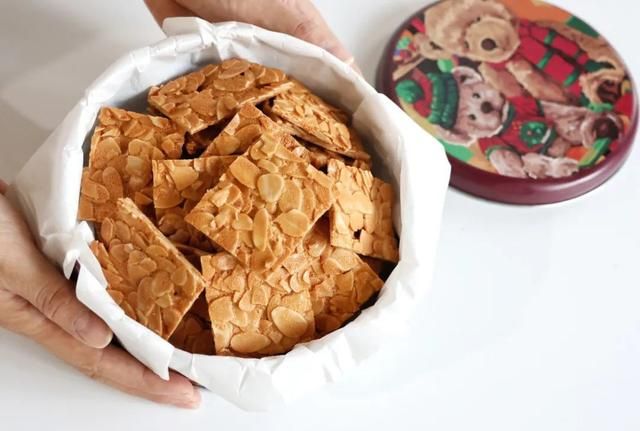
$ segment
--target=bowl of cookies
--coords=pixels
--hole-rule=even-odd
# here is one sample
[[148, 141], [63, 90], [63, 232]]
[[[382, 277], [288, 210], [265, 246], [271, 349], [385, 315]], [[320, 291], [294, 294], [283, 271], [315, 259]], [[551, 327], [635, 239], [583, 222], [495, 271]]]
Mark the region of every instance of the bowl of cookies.
[[259, 410], [294, 399], [335, 379], [382, 348], [386, 339], [401, 335], [411, 314], [429, 285], [450, 167], [440, 145], [353, 71], [321, 49], [287, 36], [239, 23], [212, 25], [201, 20], [180, 18], [165, 22], [166, 40], [128, 54], [106, 71], [18, 175], [11, 194], [25, 213], [45, 253], [60, 264], [68, 277], [77, 269], [77, 297], [107, 322], [123, 347], [163, 378], [172, 368], [245, 409]]

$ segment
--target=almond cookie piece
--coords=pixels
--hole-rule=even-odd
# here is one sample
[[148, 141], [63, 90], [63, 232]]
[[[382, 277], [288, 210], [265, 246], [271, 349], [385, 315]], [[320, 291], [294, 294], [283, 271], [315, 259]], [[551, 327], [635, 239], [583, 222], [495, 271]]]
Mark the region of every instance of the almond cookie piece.
[[244, 105], [220, 133], [211, 142], [202, 156], [203, 157], [216, 155], [220, 156], [244, 153], [263, 133], [280, 131], [279, 127], [268, 117], [253, 105]]
[[201, 69], [180, 77], [161, 86], [151, 88], [148, 97], [149, 104], [170, 118], [192, 135], [233, 116], [242, 105], [249, 104], [254, 105], [266, 100], [287, 89], [293, 85], [284, 72], [240, 59], [231, 59], [215, 65], [208, 65]]
[[371, 158], [364, 149], [357, 133], [347, 125], [347, 116], [336, 108], [328, 104], [297, 82], [293, 89], [279, 94], [274, 98], [269, 107], [269, 112], [283, 120], [282, 125], [291, 134], [333, 152], [355, 159], [369, 160]]
[[184, 221], [184, 217], [191, 211], [209, 189], [214, 187], [236, 157], [232, 156], [221, 156], [219, 157], [209, 157], [187, 160], [165, 160], [153, 161], [153, 198], [158, 228], [173, 242], [179, 244], [190, 245], [205, 251], [212, 251], [216, 249], [205, 236]]
[[202, 157], [217, 155], [242, 154], [261, 137], [264, 133], [270, 133], [276, 136], [282, 141], [283, 145], [297, 156], [310, 163], [312, 158], [311, 152], [301, 145], [291, 136], [281, 136], [288, 134], [285, 130], [281, 128], [273, 121], [258, 109], [252, 105], [245, 105], [240, 110], [231, 120], [219, 135], [218, 134], [208, 146]]
[[117, 203], [116, 212], [110, 217], [103, 220], [100, 230], [101, 242], [96, 241], [91, 244], [91, 248], [101, 265], [108, 283], [107, 291], [118, 305], [122, 307], [126, 314], [167, 340], [175, 330], [181, 320], [205, 287], [205, 282], [201, 275], [135, 205], [130, 199], [120, 199]]
[[290, 123], [283, 120], [272, 113], [270, 119], [279, 127], [284, 131], [292, 136], [296, 136], [301, 147], [305, 150], [307, 154], [300, 154], [299, 156], [310, 162], [313, 166], [326, 173], [327, 166], [330, 159], [336, 159], [342, 161], [348, 166], [354, 166], [366, 170], [371, 170], [371, 159], [352, 159], [314, 144], [311, 141], [307, 140], [310, 136], [296, 128]]
[[283, 264], [282, 268], [269, 274], [266, 279], [270, 284], [278, 285], [283, 281], [295, 291], [309, 291], [313, 307], [317, 336], [322, 336], [337, 329], [356, 314], [382, 287], [384, 283], [372, 269], [353, 251], [332, 246], [329, 240], [329, 225], [326, 219], [322, 217], [296, 250]]
[[279, 266], [302, 240], [316, 222], [329, 208], [334, 200], [332, 191], [333, 183], [331, 179], [285, 148], [283, 141], [289, 135], [277, 134], [264, 134], [248, 151], [233, 162], [216, 187], [207, 192], [198, 205], [186, 216], [185, 220], [235, 257], [247, 268], [256, 271], [265, 271]]
[[310, 296], [308, 290], [297, 292], [290, 288], [274, 287], [265, 282], [259, 273], [244, 268], [234, 257], [226, 252], [201, 258], [204, 276], [208, 282], [206, 292], [214, 338], [216, 354], [250, 357], [259, 357], [286, 353], [298, 343], [312, 340], [315, 326]]
[[371, 170], [371, 161], [369, 160], [351, 159], [320, 147], [311, 144], [305, 146], [309, 154], [310, 163], [315, 167], [323, 172], [327, 172], [329, 161], [333, 159], [338, 160], [344, 163], [348, 166], [353, 166], [365, 170]]
[[98, 122], [92, 137], [88, 168], [83, 171], [78, 217], [81, 220], [101, 222], [104, 218], [112, 215], [115, 210], [117, 199], [129, 196], [142, 210], [149, 211], [152, 200], [152, 177], [151, 160], [175, 159], [180, 157], [184, 140], [184, 134], [176, 129], [175, 125], [168, 119], [140, 114], [115, 108], [104, 107], [99, 111]]
[[330, 160], [328, 168], [328, 174], [335, 182], [336, 201], [330, 212], [331, 228], [330, 238], [333, 246], [345, 248], [352, 250], [359, 254], [378, 258], [396, 263], [399, 259], [398, 245], [392, 221], [392, 209], [394, 201], [394, 193], [391, 185], [373, 177], [372, 172], [347, 166], [336, 160]]

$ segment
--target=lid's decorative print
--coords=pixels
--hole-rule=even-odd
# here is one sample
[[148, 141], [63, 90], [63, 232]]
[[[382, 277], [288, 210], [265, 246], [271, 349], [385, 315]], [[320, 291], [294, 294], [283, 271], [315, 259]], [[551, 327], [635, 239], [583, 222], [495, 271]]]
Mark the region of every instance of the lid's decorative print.
[[553, 6], [534, 0], [444, 0], [416, 15], [402, 31], [395, 43], [391, 81], [396, 101], [420, 124], [442, 142], [450, 156], [476, 168], [510, 177], [538, 179], [571, 177], [602, 162], [626, 144], [635, 105], [631, 83], [623, 64], [611, 46], [583, 21]]

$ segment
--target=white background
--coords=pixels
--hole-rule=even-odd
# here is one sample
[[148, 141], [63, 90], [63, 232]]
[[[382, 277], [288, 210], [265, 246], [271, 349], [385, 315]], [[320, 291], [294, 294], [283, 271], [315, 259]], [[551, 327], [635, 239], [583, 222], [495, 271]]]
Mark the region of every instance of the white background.
[[[483, 202], [451, 189], [446, 206], [435, 281], [407, 339], [388, 340], [390, 348], [341, 382], [278, 411], [248, 414], [205, 392], [201, 410], [187, 411], [156, 405], [119, 393], [79, 374], [28, 341], [0, 329], [0, 430], [51, 430], [180, 429], [341, 430], [566, 430], [636, 430], [640, 428], [640, 291], [637, 260], [640, 255], [640, 149], [637, 145], [625, 167], [600, 189], [572, 202], [547, 207], [515, 207]], [[155, 42], [163, 36], [139, 0], [0, 0], [0, 176], [9, 180], [81, 96], [83, 89], [118, 57], [128, 50]], [[354, 54], [370, 82], [385, 44], [394, 29], [410, 14], [429, 0], [316, 0], [319, 7]], [[631, 0], [561, 0], [556, 1], [592, 23], [617, 46], [636, 77], [640, 72], [638, 3]]]

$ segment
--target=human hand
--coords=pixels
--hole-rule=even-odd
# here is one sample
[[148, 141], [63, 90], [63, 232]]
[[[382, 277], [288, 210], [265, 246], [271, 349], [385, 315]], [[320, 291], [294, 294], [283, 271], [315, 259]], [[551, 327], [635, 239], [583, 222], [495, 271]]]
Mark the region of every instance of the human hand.
[[210, 22], [237, 21], [253, 24], [270, 30], [288, 34], [309, 42], [321, 47], [330, 52], [360, 73], [353, 56], [337, 38], [319, 12], [310, 0], [144, 0], [155, 19], [160, 25], [165, 18], [179, 16], [198, 16]]
[[38, 249], [25, 222], [4, 196], [7, 186], [0, 179], [0, 326], [33, 340], [61, 359], [90, 377], [128, 393], [155, 401], [190, 408], [198, 407], [200, 400], [199, 393], [186, 377], [173, 373], [169, 381], [164, 381], [124, 351], [114, 346], [109, 346], [113, 335], [105, 323], [77, 300], [71, 285]]

